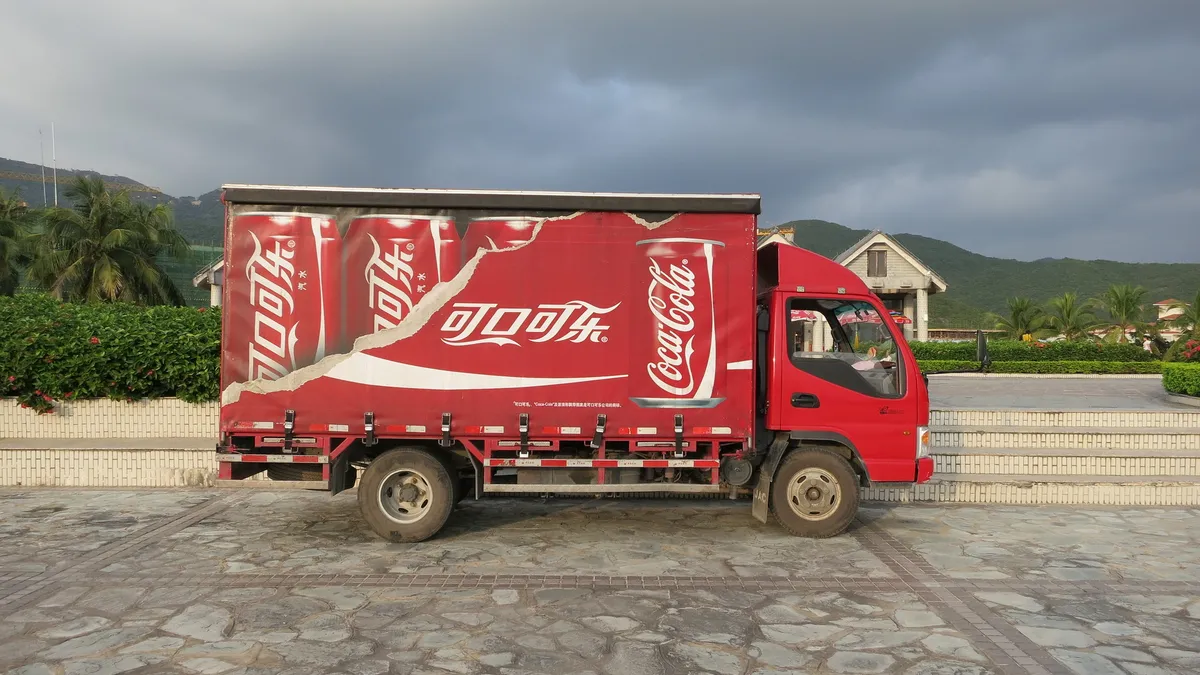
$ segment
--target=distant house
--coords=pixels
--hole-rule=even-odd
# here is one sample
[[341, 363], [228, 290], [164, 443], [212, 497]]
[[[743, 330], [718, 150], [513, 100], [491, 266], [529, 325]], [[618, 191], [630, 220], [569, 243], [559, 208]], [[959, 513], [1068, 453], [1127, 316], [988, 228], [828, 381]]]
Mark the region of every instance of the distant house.
[[903, 326], [906, 339], [929, 340], [928, 298], [930, 294], [945, 292], [948, 286], [944, 280], [896, 240], [876, 229], [834, 259], [864, 280], [869, 288], [882, 299], [887, 309], [899, 313], [908, 320]]
[[1184, 313], [1184, 308], [1190, 306], [1172, 297], [1164, 300], [1154, 303], [1157, 313], [1156, 321], [1150, 325], [1159, 328], [1160, 335], [1168, 341], [1174, 341], [1182, 335], [1183, 331], [1172, 323]]
[[197, 288], [208, 289], [210, 293], [210, 305], [215, 307], [221, 305], [222, 282], [223, 276], [223, 258], [219, 258], [212, 263], [198, 271], [193, 278], [193, 286]]

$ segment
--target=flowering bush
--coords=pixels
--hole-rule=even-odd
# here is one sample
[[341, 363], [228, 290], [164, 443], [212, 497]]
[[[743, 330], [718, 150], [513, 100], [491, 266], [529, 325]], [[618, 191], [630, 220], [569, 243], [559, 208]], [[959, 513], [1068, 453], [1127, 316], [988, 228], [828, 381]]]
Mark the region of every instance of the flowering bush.
[[53, 411], [55, 401], [82, 398], [105, 398], [128, 400], [174, 396], [190, 402], [212, 401], [217, 398], [220, 351], [220, 315], [215, 312], [202, 312], [187, 307], [143, 307], [127, 304], [65, 304], [41, 295], [21, 295], [0, 301], [0, 395], [14, 396], [21, 406], [43, 412]]
[[1164, 357], [1164, 361], [1177, 362], [1187, 362], [1200, 363], [1200, 338], [1181, 338], [1173, 344]]
[[[993, 361], [986, 372], [993, 373], [1024, 374], [1159, 374], [1164, 364], [1158, 361], [1140, 362], [1077, 361]], [[979, 372], [979, 365], [978, 361], [961, 360], [923, 360], [918, 361], [919, 368], [925, 373], [950, 372]]]

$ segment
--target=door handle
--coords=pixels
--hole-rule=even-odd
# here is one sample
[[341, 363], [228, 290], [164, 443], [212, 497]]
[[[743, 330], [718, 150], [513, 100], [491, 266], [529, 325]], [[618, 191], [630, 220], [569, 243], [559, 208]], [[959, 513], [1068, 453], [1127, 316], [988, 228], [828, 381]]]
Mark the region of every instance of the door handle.
[[819, 399], [816, 395], [807, 393], [793, 393], [791, 400], [792, 407], [803, 408], [818, 408], [820, 405]]

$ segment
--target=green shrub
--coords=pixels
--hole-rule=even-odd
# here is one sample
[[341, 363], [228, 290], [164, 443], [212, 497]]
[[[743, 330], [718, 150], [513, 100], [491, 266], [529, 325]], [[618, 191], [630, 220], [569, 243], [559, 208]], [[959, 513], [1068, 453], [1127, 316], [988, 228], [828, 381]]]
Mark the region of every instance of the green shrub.
[[[993, 361], [987, 372], [992, 373], [1025, 374], [1156, 374], [1162, 372], [1163, 364], [1157, 361], [1145, 362], [1064, 361]], [[927, 373], [944, 372], [979, 372], [979, 362], [958, 360], [920, 360], [919, 365], [922, 371]]]
[[1200, 363], [1165, 363], [1163, 367], [1163, 386], [1168, 392], [1200, 397]]
[[0, 394], [17, 397], [21, 405], [45, 412], [52, 409], [54, 399], [108, 398], [126, 400], [175, 396], [190, 402], [212, 401], [217, 399], [220, 355], [220, 313], [188, 307], [141, 307], [123, 303], [101, 304], [63, 304], [43, 295], [21, 295], [0, 300]]
[[[1156, 360], [1155, 356], [1138, 345], [1130, 344], [1106, 344], [1089, 341], [1064, 341], [1027, 343], [1014, 340], [991, 340], [988, 344], [989, 356], [993, 362], [1012, 361], [1095, 361], [1118, 362], [1147, 362]], [[966, 342], [911, 342], [910, 346], [919, 360], [939, 360], [972, 361], [976, 360], [976, 345], [974, 341]]]

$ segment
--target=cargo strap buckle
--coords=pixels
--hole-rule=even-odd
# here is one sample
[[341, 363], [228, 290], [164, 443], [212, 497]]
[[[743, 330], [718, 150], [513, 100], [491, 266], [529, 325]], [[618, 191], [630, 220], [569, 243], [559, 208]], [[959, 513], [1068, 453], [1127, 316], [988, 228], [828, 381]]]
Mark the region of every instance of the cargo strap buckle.
[[374, 412], [366, 412], [364, 416], [364, 424], [365, 438], [363, 442], [363, 446], [373, 446], [378, 442], [375, 434], [374, 417]]
[[285, 410], [283, 449], [284, 453], [291, 453], [292, 449], [293, 434], [295, 419], [295, 410]]
[[529, 417], [528, 413], [523, 413], [519, 415], [519, 424], [518, 428], [520, 436], [520, 448], [518, 453], [518, 457], [523, 459], [529, 457]]
[[598, 414], [597, 419], [595, 433], [588, 446], [594, 449], [599, 449], [602, 444], [606, 426], [606, 420], [607, 416], [604, 414]]
[[683, 431], [683, 414], [675, 414], [674, 419], [675, 449], [674, 452], [675, 458], [682, 458], [684, 455], [683, 446], [684, 448]]
[[451, 423], [451, 412], [443, 412], [442, 415], [441, 428], [442, 436], [439, 440], [439, 445], [443, 447], [450, 447], [453, 443], [450, 435]]

